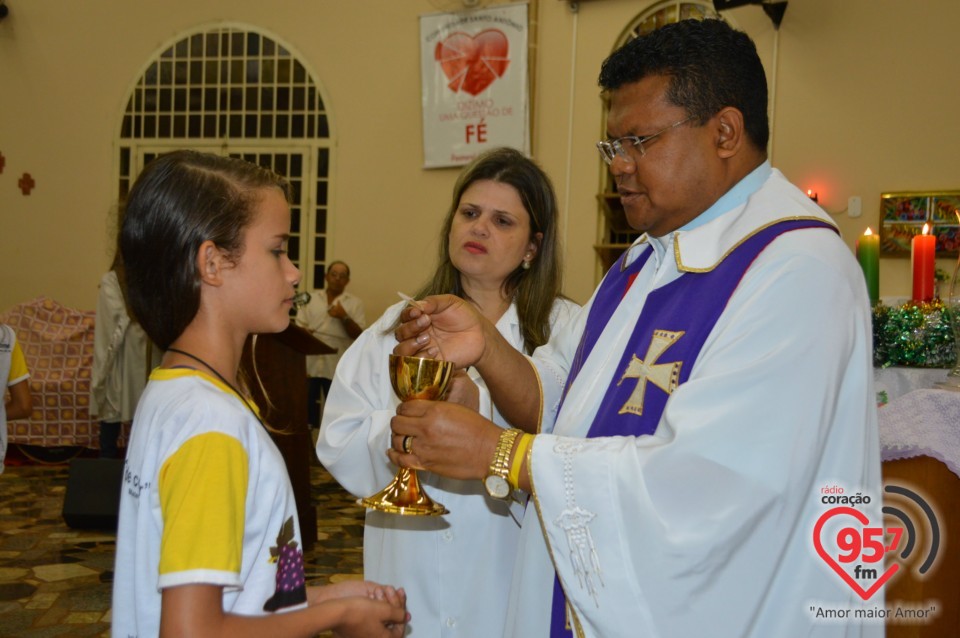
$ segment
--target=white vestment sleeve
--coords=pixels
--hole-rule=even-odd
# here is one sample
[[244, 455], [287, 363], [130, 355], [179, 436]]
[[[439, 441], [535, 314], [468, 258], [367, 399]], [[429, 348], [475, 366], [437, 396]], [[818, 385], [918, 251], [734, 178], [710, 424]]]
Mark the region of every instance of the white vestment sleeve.
[[549, 342], [537, 349], [529, 359], [539, 378], [541, 394], [541, 420], [538, 431], [543, 432], [551, 432], [560, 406], [566, 381], [593, 299], [581, 308], [571, 303], [563, 304], [561, 313], [553, 328]]
[[356, 496], [366, 497], [385, 487], [395, 476], [397, 469], [388, 459], [386, 452], [390, 445], [390, 420], [395, 414], [399, 401], [394, 394], [389, 379], [388, 362], [397, 341], [391, 333], [384, 334], [397, 315], [402, 303], [389, 309], [347, 349], [337, 365], [329, 395], [326, 400], [316, 450], [319, 460], [344, 488]]

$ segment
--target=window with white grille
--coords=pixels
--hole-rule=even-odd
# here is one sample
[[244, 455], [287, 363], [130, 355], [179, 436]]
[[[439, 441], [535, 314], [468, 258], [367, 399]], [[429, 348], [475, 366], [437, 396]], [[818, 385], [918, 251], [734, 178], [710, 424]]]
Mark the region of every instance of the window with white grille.
[[178, 148], [189, 148], [239, 157], [271, 169], [290, 180], [292, 187], [292, 225], [289, 251], [292, 260], [302, 269], [304, 289], [323, 286], [328, 253], [327, 238], [331, 136], [327, 114], [318, 84], [298, 58], [274, 38], [248, 27], [218, 26], [187, 34], [159, 51], [136, 82], [129, 96], [120, 127], [118, 197], [122, 201], [145, 163], [158, 154]]

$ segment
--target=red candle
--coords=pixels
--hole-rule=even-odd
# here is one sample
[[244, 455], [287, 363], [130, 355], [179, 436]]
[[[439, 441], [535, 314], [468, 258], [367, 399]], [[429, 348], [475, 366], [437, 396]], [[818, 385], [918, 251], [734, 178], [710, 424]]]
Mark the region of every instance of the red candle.
[[929, 224], [924, 224], [921, 235], [913, 236], [911, 244], [911, 263], [913, 279], [912, 301], [917, 302], [932, 301], [934, 294], [935, 270], [935, 254], [936, 238], [929, 234]]

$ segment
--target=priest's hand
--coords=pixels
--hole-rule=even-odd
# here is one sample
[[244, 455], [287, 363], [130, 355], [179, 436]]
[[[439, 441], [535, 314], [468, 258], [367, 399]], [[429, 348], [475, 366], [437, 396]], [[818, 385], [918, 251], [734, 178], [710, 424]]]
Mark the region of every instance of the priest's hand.
[[394, 350], [394, 354], [442, 359], [454, 362], [458, 368], [465, 368], [478, 362], [484, 353], [488, 332], [495, 329], [479, 312], [473, 304], [453, 295], [428, 296], [405, 308], [401, 314], [401, 322], [394, 334], [399, 342]]
[[391, 461], [399, 466], [430, 471], [440, 475], [458, 479], [484, 479], [495, 453], [498, 441], [502, 429], [475, 411], [458, 404], [445, 401], [432, 401], [412, 400], [401, 403], [391, 421], [392, 437], [392, 446], [387, 452]]

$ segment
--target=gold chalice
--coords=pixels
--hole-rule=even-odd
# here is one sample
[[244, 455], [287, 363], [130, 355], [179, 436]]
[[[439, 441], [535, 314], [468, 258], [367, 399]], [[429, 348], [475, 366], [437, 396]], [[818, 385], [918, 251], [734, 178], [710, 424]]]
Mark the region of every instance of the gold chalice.
[[[415, 399], [428, 400], [442, 400], [454, 371], [454, 366], [452, 362], [426, 358], [390, 355], [389, 360], [389, 369], [391, 384], [400, 401]], [[447, 514], [448, 510], [442, 504], [434, 502], [422, 489], [416, 471], [408, 468], [400, 468], [394, 480], [386, 487], [372, 496], [359, 500], [359, 504], [378, 511], [403, 515], [436, 516]]]

